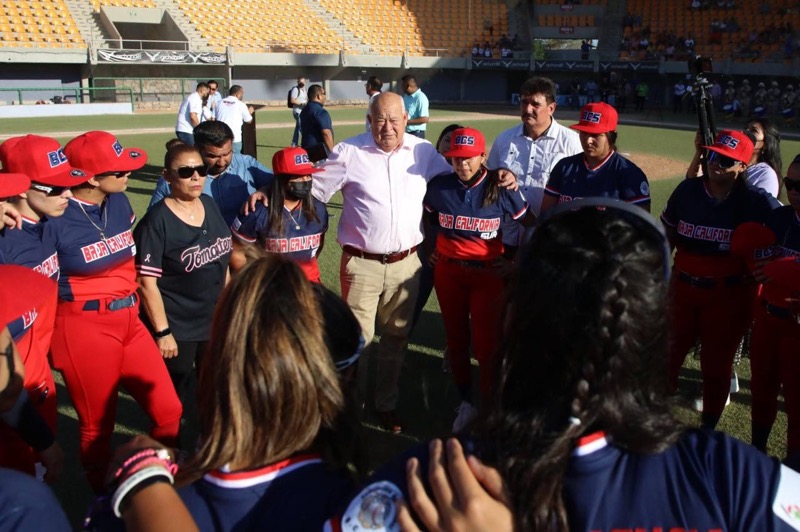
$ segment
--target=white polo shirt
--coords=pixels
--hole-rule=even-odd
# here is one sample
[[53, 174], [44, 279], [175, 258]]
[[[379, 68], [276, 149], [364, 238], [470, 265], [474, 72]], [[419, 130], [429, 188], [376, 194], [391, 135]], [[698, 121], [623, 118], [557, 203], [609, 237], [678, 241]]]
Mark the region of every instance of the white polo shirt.
[[195, 113], [200, 121], [202, 120], [203, 110], [203, 101], [201, 95], [195, 91], [190, 94], [182, 103], [179, 109], [175, 129], [179, 132], [192, 133], [194, 128], [190, 119], [190, 113]]
[[246, 104], [235, 96], [231, 95], [221, 100], [222, 101], [217, 105], [215, 114], [216, 120], [224, 122], [230, 127], [234, 134], [233, 142], [242, 142], [242, 124], [251, 122], [253, 118], [248, 109]]

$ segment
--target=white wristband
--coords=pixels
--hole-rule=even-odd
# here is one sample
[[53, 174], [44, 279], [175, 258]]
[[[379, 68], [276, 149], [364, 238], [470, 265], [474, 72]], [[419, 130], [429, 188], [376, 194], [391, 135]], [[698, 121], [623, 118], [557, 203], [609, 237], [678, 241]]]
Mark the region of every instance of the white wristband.
[[159, 465], [155, 465], [138, 471], [125, 480], [115, 491], [112, 497], [112, 506], [114, 514], [119, 518], [121, 518], [120, 506], [126, 495], [144, 480], [158, 476], [165, 477], [172, 485], [174, 482], [174, 477], [167, 469]]

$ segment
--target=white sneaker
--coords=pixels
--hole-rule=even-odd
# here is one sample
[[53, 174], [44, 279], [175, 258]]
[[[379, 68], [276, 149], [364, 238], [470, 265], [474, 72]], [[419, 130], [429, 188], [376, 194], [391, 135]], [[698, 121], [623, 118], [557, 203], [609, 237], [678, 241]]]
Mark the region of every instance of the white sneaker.
[[730, 388], [730, 392], [731, 394], [736, 393], [740, 391], [739, 381], [738, 380], [738, 376], [734, 370], [732, 378], [731, 376]]
[[466, 401], [462, 401], [456, 410], [457, 414], [455, 421], [453, 422], [452, 431], [457, 434], [462, 432], [471, 422], [477, 416], [477, 409], [470, 403]]
[[[703, 412], [703, 400], [704, 399], [700, 398], [694, 401], [694, 406], [695, 410], [699, 412]], [[726, 401], [725, 405], [728, 406], [731, 402], [730, 398], [730, 394], [729, 394]]]

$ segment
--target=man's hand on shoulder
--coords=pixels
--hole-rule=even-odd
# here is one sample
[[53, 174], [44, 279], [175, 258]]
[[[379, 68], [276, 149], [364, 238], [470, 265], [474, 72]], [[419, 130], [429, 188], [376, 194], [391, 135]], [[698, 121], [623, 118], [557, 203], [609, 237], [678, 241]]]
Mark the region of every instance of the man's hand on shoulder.
[[519, 185], [516, 177], [514, 173], [509, 170], [504, 168], [497, 169], [497, 182], [500, 187], [507, 189], [513, 192], [519, 190]]

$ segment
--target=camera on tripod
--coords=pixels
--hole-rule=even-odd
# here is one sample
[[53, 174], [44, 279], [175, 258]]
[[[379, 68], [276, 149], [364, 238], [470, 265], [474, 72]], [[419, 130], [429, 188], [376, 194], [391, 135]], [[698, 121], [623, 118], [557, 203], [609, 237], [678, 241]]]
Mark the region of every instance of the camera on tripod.
[[688, 66], [689, 72], [694, 78], [692, 98], [694, 98], [698, 116], [699, 128], [704, 140], [704, 145], [712, 145], [715, 139], [716, 133], [714, 114], [713, 99], [710, 91], [712, 84], [709, 80], [708, 76], [713, 72], [713, 62], [712, 58], [698, 55], [688, 61]]

